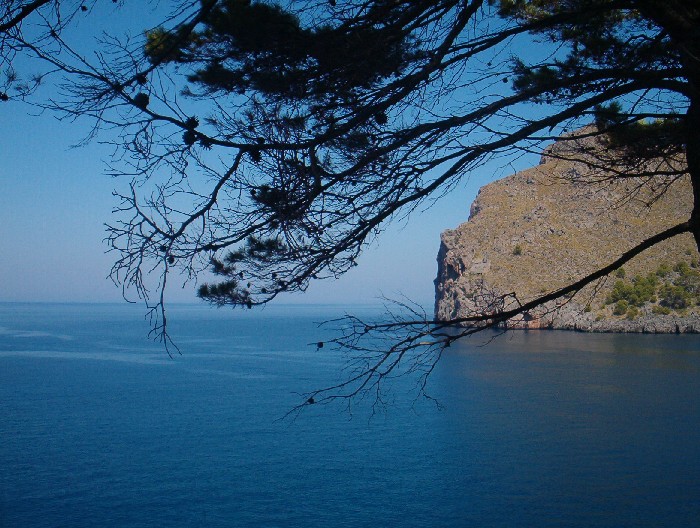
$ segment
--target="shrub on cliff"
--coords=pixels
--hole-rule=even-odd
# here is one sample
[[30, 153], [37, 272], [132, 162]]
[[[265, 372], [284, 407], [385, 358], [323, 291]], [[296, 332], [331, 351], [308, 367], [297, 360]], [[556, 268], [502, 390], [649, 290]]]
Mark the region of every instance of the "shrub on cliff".
[[654, 274], [649, 274], [645, 277], [637, 276], [631, 282], [627, 282], [620, 280], [615, 283], [612, 290], [606, 299], [606, 304], [612, 304], [617, 302], [623, 300], [634, 306], [640, 307], [649, 302], [656, 302], [656, 291], [658, 284], [658, 277]]
[[691, 295], [683, 287], [666, 283], [660, 290], [660, 305], [676, 310], [687, 308], [691, 302]]
[[618, 315], [616, 316], [625, 315], [630, 307], [629, 302], [621, 299], [616, 302], [614, 307], [613, 310], [613, 315]]

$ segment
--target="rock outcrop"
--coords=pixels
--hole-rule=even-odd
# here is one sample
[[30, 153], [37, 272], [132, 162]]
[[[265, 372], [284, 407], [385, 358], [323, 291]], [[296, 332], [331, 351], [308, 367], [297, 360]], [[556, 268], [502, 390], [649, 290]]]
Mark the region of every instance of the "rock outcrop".
[[[607, 154], [602, 144], [590, 139], [573, 141], [563, 138], [544, 151], [540, 165], [484, 186], [471, 207], [469, 220], [457, 228], [443, 232], [438, 257], [435, 311], [436, 319], [445, 320], [513, 307], [568, 284], [606, 265], [643, 240], [689, 218], [693, 197], [687, 176], [645, 182], [644, 177], [614, 178], [615, 173], [594, 168], [610, 163], [597, 163]], [[550, 304], [506, 323], [515, 328], [548, 328], [606, 332], [700, 332], [700, 272], [698, 268], [698, 253], [691, 235], [683, 235], [659, 244], [635, 258], [615, 274], [586, 288], [558, 304]], [[643, 295], [637, 291], [644, 283], [643, 278], [651, 285]]]

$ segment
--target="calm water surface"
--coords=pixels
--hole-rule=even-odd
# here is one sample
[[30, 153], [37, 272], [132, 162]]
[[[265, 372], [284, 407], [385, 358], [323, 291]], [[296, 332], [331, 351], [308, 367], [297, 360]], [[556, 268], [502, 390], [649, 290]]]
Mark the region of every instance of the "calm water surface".
[[184, 355], [171, 358], [144, 337], [148, 330], [138, 307], [122, 305], [46, 305], [0, 304], [0, 527], [233, 526], [245, 527], [440, 526], [684, 527], [700, 525], [700, 336], [591, 335], [557, 332], [514, 333], [502, 336], [482, 347], [483, 338], [453, 346], [440, 362], [427, 388], [444, 405], [442, 410], [427, 402], [414, 403], [409, 381], [394, 384], [394, 405], [372, 418], [361, 403], [351, 415], [339, 408], [315, 405], [292, 422], [277, 420], [299, 400], [299, 393], [337, 381], [343, 362], [333, 352], [308, 345], [329, 337], [329, 331], [314, 324], [341, 313], [338, 307], [274, 307], [259, 313], [216, 311], [200, 306], [172, 308], [172, 329]]

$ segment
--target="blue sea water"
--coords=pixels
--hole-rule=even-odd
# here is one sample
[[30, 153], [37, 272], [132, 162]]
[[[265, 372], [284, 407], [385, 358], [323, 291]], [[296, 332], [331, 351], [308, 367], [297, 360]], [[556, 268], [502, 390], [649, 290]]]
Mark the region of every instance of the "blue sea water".
[[261, 312], [215, 311], [203, 306], [173, 306], [171, 312], [172, 333], [184, 353], [170, 359], [159, 345], [149, 342], [140, 308], [127, 305], [0, 304], [0, 527], [162, 526], [309, 527], [401, 526], [406, 527], [590, 527], [700, 526], [700, 336], [598, 335], [557, 332], [524, 332], [505, 334], [484, 345], [484, 337], [467, 340], [448, 349], [430, 378], [428, 390], [443, 406], [415, 399], [410, 380], [395, 380], [392, 404], [374, 416], [361, 403], [350, 414], [341, 406], [311, 406], [294, 420], [278, 420], [299, 401], [299, 394], [335, 382], [342, 376], [343, 359], [327, 347], [318, 351], [311, 343], [328, 339], [333, 330], [315, 324], [344, 311], [334, 306], [277, 306]]

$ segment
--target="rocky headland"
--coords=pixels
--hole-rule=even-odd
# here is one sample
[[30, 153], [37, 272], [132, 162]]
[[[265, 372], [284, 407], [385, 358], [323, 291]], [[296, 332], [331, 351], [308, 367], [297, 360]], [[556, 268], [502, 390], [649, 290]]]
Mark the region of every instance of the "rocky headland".
[[[641, 241], [688, 218], [691, 210], [692, 193], [687, 176], [647, 179], [642, 176], [618, 178], [616, 172], [598, 167], [611, 165], [602, 157], [611, 155], [597, 139], [573, 140], [562, 138], [544, 151], [540, 165], [483, 186], [471, 207], [469, 220], [455, 229], [442, 232], [436, 286], [435, 314], [437, 319], [445, 320], [514, 307], [566, 285], [610, 263]], [[556, 303], [551, 303], [506, 322], [510, 328], [546, 328], [599, 332], [700, 333], [700, 270], [698, 253], [691, 235], [683, 235], [663, 242], [641, 254], [607, 277]], [[668, 161], [657, 160], [659, 168]]]

